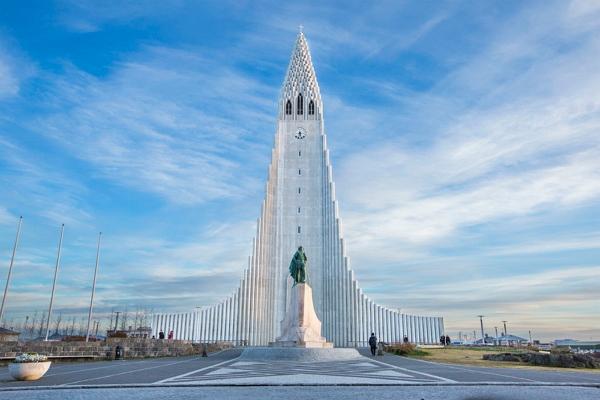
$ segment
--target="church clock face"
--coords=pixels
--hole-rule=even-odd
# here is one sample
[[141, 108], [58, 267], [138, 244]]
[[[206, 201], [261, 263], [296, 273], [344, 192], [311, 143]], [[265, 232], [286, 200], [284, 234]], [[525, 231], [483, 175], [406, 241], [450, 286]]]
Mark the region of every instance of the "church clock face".
[[299, 127], [295, 135], [295, 138], [301, 140], [299, 139], [304, 139], [306, 137], [306, 133], [304, 129]]

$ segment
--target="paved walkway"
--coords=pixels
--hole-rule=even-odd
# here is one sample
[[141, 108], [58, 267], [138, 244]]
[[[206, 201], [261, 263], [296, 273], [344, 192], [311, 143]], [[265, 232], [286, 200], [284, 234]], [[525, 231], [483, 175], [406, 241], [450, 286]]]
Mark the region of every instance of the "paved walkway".
[[[228, 398], [242, 398], [244, 393], [260, 392], [260, 398], [284, 398], [288, 400], [295, 398], [293, 387], [304, 392], [320, 387], [319, 396], [323, 398], [345, 398], [341, 394], [377, 393], [374, 398], [398, 398], [399, 392], [413, 399], [460, 398], [492, 393], [496, 396], [505, 393], [504, 397], [484, 397], [489, 399], [556, 398], [600, 399], [600, 373], [541, 371], [527, 369], [472, 367], [428, 362], [391, 355], [373, 357], [362, 351], [363, 357], [354, 360], [313, 363], [288, 361], [266, 362], [254, 362], [239, 360], [240, 349], [211, 354], [208, 358], [192, 357], [60, 364], [54, 365], [42, 380], [34, 382], [18, 382], [11, 379], [5, 366], [0, 373], [0, 397], [38, 399], [61, 398], [69, 392], [77, 394], [77, 398], [103, 399], [156, 398], [170, 399], [203, 398], [206, 393], [220, 393]], [[39, 388], [34, 392], [22, 389]], [[111, 393], [121, 393], [112, 397]], [[390, 393], [397, 396], [387, 397]]]

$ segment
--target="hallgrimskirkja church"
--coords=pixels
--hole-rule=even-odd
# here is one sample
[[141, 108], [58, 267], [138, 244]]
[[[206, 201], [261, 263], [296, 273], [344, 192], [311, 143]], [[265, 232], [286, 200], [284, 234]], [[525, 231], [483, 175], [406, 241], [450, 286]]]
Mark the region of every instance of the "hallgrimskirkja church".
[[290, 258], [301, 245], [308, 257], [308, 282], [311, 286], [315, 311], [322, 324], [322, 336], [337, 347], [365, 346], [372, 331], [384, 342], [400, 342], [406, 337], [413, 343], [437, 343], [444, 330], [443, 319], [439, 317], [408, 315], [375, 303], [359, 286], [346, 254], [346, 244], [343, 236], [323, 116], [323, 102], [305, 35], [299, 32], [280, 95], [278, 120], [265, 194], [250, 257], [238, 287], [232, 294], [217, 304], [183, 313], [154, 314], [152, 318], [152, 333], [173, 331], [174, 338], [204, 342], [226, 341], [253, 346], [264, 346], [274, 341], [281, 333], [280, 325], [285, 315], [292, 284], [288, 269]]

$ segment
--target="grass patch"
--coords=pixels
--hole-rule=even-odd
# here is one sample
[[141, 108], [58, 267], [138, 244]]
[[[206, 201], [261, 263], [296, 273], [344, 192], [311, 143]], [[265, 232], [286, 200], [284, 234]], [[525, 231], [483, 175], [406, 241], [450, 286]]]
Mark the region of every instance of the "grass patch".
[[430, 355], [429, 352], [418, 348], [413, 344], [407, 343], [403, 343], [405, 344], [394, 345], [387, 348], [386, 351], [390, 352], [397, 355], [403, 356], [407, 356], [422, 357]]
[[[399, 355], [430, 361], [452, 364], [510, 368], [563, 371], [568, 370], [581, 372], [600, 373], [600, 370], [564, 368], [544, 366], [536, 366], [520, 362], [498, 361], [491, 361], [482, 359], [484, 354], [512, 352], [511, 353], [527, 352], [527, 349], [521, 349], [502, 347], [454, 347], [450, 346], [445, 348], [427, 348], [426, 351], [417, 348], [413, 345], [414, 350], [410, 350]], [[399, 347], [397, 346], [391, 346], [391, 354], [397, 354], [395, 350]]]

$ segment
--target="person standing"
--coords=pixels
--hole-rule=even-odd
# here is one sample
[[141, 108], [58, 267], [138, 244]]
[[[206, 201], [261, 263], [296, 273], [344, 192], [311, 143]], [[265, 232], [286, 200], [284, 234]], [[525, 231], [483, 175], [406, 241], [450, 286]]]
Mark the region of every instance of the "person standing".
[[374, 333], [373, 331], [368, 341], [368, 343], [369, 343], [372, 355], [374, 356], [376, 355], [377, 345], [377, 338]]

